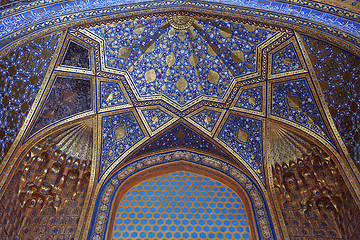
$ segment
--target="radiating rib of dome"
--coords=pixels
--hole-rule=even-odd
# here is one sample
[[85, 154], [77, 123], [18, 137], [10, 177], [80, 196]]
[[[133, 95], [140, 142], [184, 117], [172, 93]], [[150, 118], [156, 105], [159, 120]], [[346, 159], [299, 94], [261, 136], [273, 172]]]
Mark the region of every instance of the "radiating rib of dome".
[[311, 149], [311, 143], [298, 135], [276, 124], [273, 124], [270, 129], [270, 140], [271, 150], [270, 155], [272, 164], [279, 163], [277, 164], [287, 163], [297, 160], [298, 158], [302, 158], [303, 155], [308, 153], [308, 149]]
[[52, 140], [56, 147], [60, 149], [63, 152], [72, 157], [87, 161], [91, 161], [92, 155], [93, 133], [93, 129], [91, 121], [87, 120], [76, 124], [59, 131], [51, 136]]

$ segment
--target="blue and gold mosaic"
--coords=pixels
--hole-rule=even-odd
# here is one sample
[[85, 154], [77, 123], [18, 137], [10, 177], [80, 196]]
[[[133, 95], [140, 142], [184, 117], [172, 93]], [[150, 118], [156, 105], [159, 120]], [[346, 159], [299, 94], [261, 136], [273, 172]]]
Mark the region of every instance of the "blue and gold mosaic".
[[262, 133], [263, 131], [262, 122], [259, 120], [252, 119], [233, 114], [230, 114], [218, 136], [218, 138], [222, 141], [228, 146], [235, 152], [240, 155], [259, 176], [263, 179], [263, 164], [262, 141]]
[[39, 130], [51, 124], [67, 117], [87, 111], [92, 109], [92, 93], [91, 80], [87, 79], [73, 78], [58, 76], [55, 81], [47, 98], [44, 103], [42, 108], [30, 133], [30, 136]]
[[57, 46], [60, 34], [53, 34], [33, 41], [8, 54], [7, 56], [0, 59], [0, 133], [0, 159], [4, 158], [21, 127], [31, 107], [47, 71], [53, 55]]
[[304, 69], [300, 61], [296, 51], [292, 42], [283, 48], [276, 52], [272, 55], [272, 66], [271, 73], [273, 74], [277, 74], [281, 73]]
[[231, 189], [219, 182], [202, 176], [187, 172], [177, 172], [175, 173], [158, 177], [142, 183], [134, 187], [124, 196], [119, 205], [115, 220], [112, 239], [225, 239], [251, 239], [248, 221], [244, 206], [239, 196]]
[[168, 122], [173, 119], [173, 116], [170, 115], [161, 110], [161, 109], [156, 108], [154, 109], [147, 109], [142, 111], [142, 113], [144, 116], [146, 121], [150, 127], [151, 131], [155, 131]]
[[196, 149], [222, 156], [228, 158], [230, 161], [230, 158], [227, 153], [226, 153], [218, 146], [214, 143], [204, 137], [187, 126], [183, 124], [178, 124], [166, 132], [161, 135], [157, 137], [151, 142], [150, 142], [143, 147], [139, 149], [138, 154], [140, 155], [166, 149], [174, 148], [179, 147], [183, 147], [192, 149]]
[[101, 81], [100, 83], [101, 103], [101, 108], [120, 106], [128, 103], [126, 98], [121, 89], [118, 83]]
[[257, 87], [245, 89], [241, 92], [239, 97], [236, 103], [235, 102], [235, 107], [251, 110], [259, 112], [262, 112], [262, 97], [263, 99], [262, 93], [263, 89], [262, 85]]
[[96, 27], [88, 30], [104, 39], [105, 43], [106, 67], [129, 71], [133, 85], [141, 96], [163, 95], [181, 105], [185, 105], [200, 96], [208, 96], [222, 99], [234, 77], [256, 72], [256, 47], [275, 34], [275, 32], [248, 25], [244, 25], [209, 19], [196, 19], [190, 16], [174, 15], [167, 18], [149, 19]]
[[205, 109], [194, 115], [189, 118], [194, 121], [201, 126], [210, 132], [212, 132], [217, 121], [221, 115], [221, 112], [219, 111]]
[[306, 79], [297, 79], [299, 80], [273, 83], [271, 89], [272, 93], [271, 114], [278, 117], [294, 122], [304, 127], [317, 134], [326, 140], [331, 141], [327, 133], [326, 127], [321, 116], [316, 104], [315, 100], [312, 94]]
[[310, 60], [313, 65], [322, 90], [324, 95], [334, 122], [353, 160], [360, 165], [360, 73], [359, 69], [360, 63], [360, 58], [325, 42], [317, 40], [306, 36], [302, 36], [309, 54]]
[[105, 172], [107, 168], [125, 152], [133, 146], [138, 142], [145, 137], [144, 133], [142, 131], [140, 126], [132, 112], [129, 112], [116, 115], [108, 116], [102, 118], [102, 132], [101, 134], [102, 138], [101, 149], [100, 174], [101, 175]]

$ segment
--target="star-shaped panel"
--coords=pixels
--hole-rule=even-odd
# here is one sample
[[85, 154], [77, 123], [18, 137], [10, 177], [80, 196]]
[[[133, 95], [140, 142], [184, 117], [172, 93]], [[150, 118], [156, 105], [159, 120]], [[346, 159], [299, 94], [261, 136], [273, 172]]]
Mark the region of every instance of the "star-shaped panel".
[[119, 82], [115, 82], [104, 79], [100, 79], [100, 108], [104, 109], [105, 108], [112, 108], [119, 107], [121, 108], [130, 106], [130, 101], [126, 92], [123, 88], [121, 83]]
[[100, 176], [117, 160], [127, 151], [135, 147], [139, 141], [145, 138], [145, 135], [142, 130], [140, 125], [133, 112], [125, 112], [114, 115], [106, 116], [102, 117], [101, 124], [101, 149], [100, 172]]
[[225, 114], [225, 110], [218, 109], [205, 107], [206, 108], [202, 108], [195, 112], [190, 115], [190, 116], [186, 117], [187, 120], [193, 124], [206, 132], [210, 135], [212, 135], [216, 129], [216, 128], [219, 124], [218, 120]]
[[238, 115], [239, 114], [232, 113], [228, 115], [226, 120], [219, 134], [218, 135], [218, 139], [225, 143], [228, 148], [233, 152], [241, 157], [251, 168], [264, 182], [263, 175], [263, 154], [262, 145], [263, 124], [260, 120]]
[[89, 35], [94, 34], [104, 40], [105, 64], [108, 68], [117, 69], [121, 71], [127, 71], [131, 77], [131, 83], [141, 97], [160, 95], [165, 96], [177, 104], [183, 106], [200, 96], [222, 98], [234, 79], [233, 77], [257, 72], [257, 54], [256, 50], [258, 46], [273, 36], [277, 32], [245, 24], [240, 24], [210, 19], [197, 19], [190, 16], [174, 15], [166, 18], [159, 18], [117, 23], [88, 29]]
[[[284, 81], [272, 83], [270, 90], [272, 94], [271, 101], [271, 109], [270, 110], [272, 115], [295, 123], [309, 130], [332, 143], [331, 138], [329, 135], [319, 110], [316, 104], [315, 99], [311, 92], [309, 85], [306, 78], [302, 78], [296, 80]], [[270, 108], [269, 104], [267, 108]]]
[[160, 106], [151, 106], [153, 107], [148, 107], [140, 108], [138, 112], [140, 116], [143, 120], [145, 124], [148, 128], [150, 130], [150, 134], [151, 136], [157, 133], [171, 124], [180, 118], [178, 117], [174, 114]]

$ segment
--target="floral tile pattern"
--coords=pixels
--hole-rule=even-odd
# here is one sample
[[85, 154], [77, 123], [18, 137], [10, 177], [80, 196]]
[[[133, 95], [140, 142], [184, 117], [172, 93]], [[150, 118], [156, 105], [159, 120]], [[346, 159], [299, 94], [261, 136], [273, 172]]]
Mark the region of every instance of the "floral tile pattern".
[[10, 53], [5, 57], [0, 60], [0, 147], [0, 159], [3, 159], [11, 146], [25, 119], [32, 105], [38, 91], [42, 83], [58, 43], [60, 34], [57, 33], [52, 35], [47, 36], [37, 39], [22, 46]]
[[141, 96], [164, 95], [178, 104], [185, 105], [201, 95], [222, 98], [234, 77], [255, 72], [256, 58], [256, 47], [275, 34], [275, 32], [248, 25], [244, 25], [209, 19], [203, 19], [199, 20], [189, 16], [175, 15], [167, 18], [148, 19], [102, 26], [88, 29], [93, 33], [103, 38], [105, 42], [106, 58], [106, 66], [128, 71], [132, 78], [132, 82]]
[[101, 108], [111, 107], [116, 106], [120, 106], [128, 103], [125, 96], [122, 91], [118, 83], [108, 82], [101, 81], [100, 84], [101, 105]]
[[146, 136], [143, 133], [140, 126], [132, 112], [127, 112], [129, 113], [125, 113], [104, 117], [103, 116], [102, 123], [102, 138], [101, 149], [100, 172], [100, 176], [105, 172], [107, 168], [125, 152]]
[[263, 131], [262, 122], [259, 120], [252, 119], [239, 116], [240, 115], [231, 114], [227, 119], [218, 137], [222, 141], [234, 151], [242, 157], [261, 178], [263, 178], [263, 164], [262, 141], [262, 133]]
[[332, 118], [353, 160], [360, 165], [360, 72], [359, 68], [360, 64], [360, 58], [354, 55], [327, 43], [305, 36], [303, 36], [309, 55], [311, 61], [328, 105]]
[[205, 109], [194, 115], [189, 118], [191, 119], [204, 128], [210, 132], [212, 132], [213, 129], [215, 125], [221, 114], [221, 112], [219, 111], [217, 111]]
[[331, 139], [328, 134], [327, 130], [316, 104], [306, 79], [299, 79], [294, 81], [290, 81], [278, 82], [273, 84], [271, 89], [272, 93], [271, 114], [278, 117], [283, 118], [296, 123], [306, 128], [332, 143]]
[[237, 107], [249, 110], [257, 111], [258, 112], [262, 112], [262, 97], [263, 99], [262, 92], [262, 86], [258, 86], [253, 88], [245, 89], [242, 91], [235, 105]]
[[301, 63], [300, 62], [299, 58], [292, 42], [272, 55], [272, 67], [271, 72], [272, 74], [276, 74], [285, 72], [289, 72], [303, 69], [303, 67]]
[[143, 110], [142, 112], [146, 120], [152, 131], [156, 131], [158, 129], [166, 123], [170, 121], [170, 120], [174, 118], [160, 109], [146, 109], [148, 110]]

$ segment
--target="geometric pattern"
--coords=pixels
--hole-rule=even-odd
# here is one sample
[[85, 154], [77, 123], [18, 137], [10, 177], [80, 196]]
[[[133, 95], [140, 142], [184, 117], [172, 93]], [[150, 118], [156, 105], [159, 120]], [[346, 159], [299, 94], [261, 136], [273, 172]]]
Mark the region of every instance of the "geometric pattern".
[[103, 174], [110, 165], [114, 162], [125, 152], [133, 146], [138, 142], [145, 137], [133, 113], [130, 112], [104, 117], [102, 119], [102, 129], [101, 133], [102, 139], [101, 148], [100, 173], [99, 178]]
[[168, 18], [159, 18], [117, 23], [88, 29], [92, 33], [104, 39], [106, 66], [128, 72], [130, 74], [132, 83], [140, 96], [146, 96], [163, 95], [180, 105], [185, 105], [201, 95], [218, 98], [222, 98], [233, 80], [233, 76], [243, 75], [256, 72], [256, 47], [274, 35], [274, 31], [224, 21], [205, 19], [196, 19], [192, 17], [173, 15]]
[[134, 187], [124, 196], [119, 205], [114, 224], [113, 239], [165, 239], [175, 238], [188, 239], [251, 239], [247, 218], [244, 207], [238, 195], [231, 189], [219, 182], [202, 176], [186, 172], [178, 172], [148, 180]]
[[39, 38], [24, 45], [9, 53], [6, 57], [0, 58], [0, 146], [0, 159], [3, 159], [10, 148], [24, 121], [32, 105], [38, 91], [43, 81], [56, 48], [58, 44], [60, 33], [50, 35]]
[[124, 105], [128, 103], [125, 96], [122, 91], [118, 83], [101, 81], [100, 83], [101, 107], [102, 108]]
[[263, 179], [263, 164], [262, 141], [262, 122], [259, 120], [251, 119], [246, 117], [242, 117], [234, 114], [230, 114], [223, 127], [218, 137], [224, 143], [243, 158], [253, 170], [255, 172]]
[[254, 111], [261, 112], [262, 110], [262, 101], [263, 95], [262, 97], [263, 86], [259, 86], [257, 87], [245, 89], [241, 92], [239, 97], [235, 105], [236, 107]]
[[316, 103], [306, 79], [302, 78], [296, 80], [273, 83], [271, 88], [272, 94], [271, 114], [278, 117], [285, 119], [300, 125], [306, 128], [327, 140], [330, 141], [330, 137], [328, 136], [326, 128], [316, 104]]
[[289, 72], [297, 70], [301, 70], [303, 68], [298, 57], [295, 49], [293, 43], [291, 43], [276, 52], [272, 55], [272, 67], [271, 72], [272, 74], [276, 74], [285, 72]]
[[309, 57], [312, 63], [331, 115], [341, 137], [345, 144], [352, 159], [358, 164], [360, 164], [360, 78], [360, 73], [359, 68], [360, 62], [360, 58], [339, 48], [322, 41], [317, 40], [307, 36], [302, 36], [303, 40], [308, 51]]
[[150, 127], [150, 129], [154, 132], [166, 123], [173, 119], [173, 116], [170, 115], [158, 108], [154, 109], [149, 109], [143, 110], [141, 111], [144, 116], [146, 120], [146, 121]]
[[34, 125], [29, 135], [31, 135], [42, 128], [67, 117], [84, 112], [84, 111], [91, 110], [92, 106], [92, 93], [91, 80], [87, 79], [64, 77], [60, 76], [55, 78], [56, 79], [52, 87], [47, 99], [46, 99]]
[[219, 111], [217, 111], [205, 109], [189, 118], [210, 132], [212, 132], [213, 129], [215, 125], [221, 114], [221, 112]]

